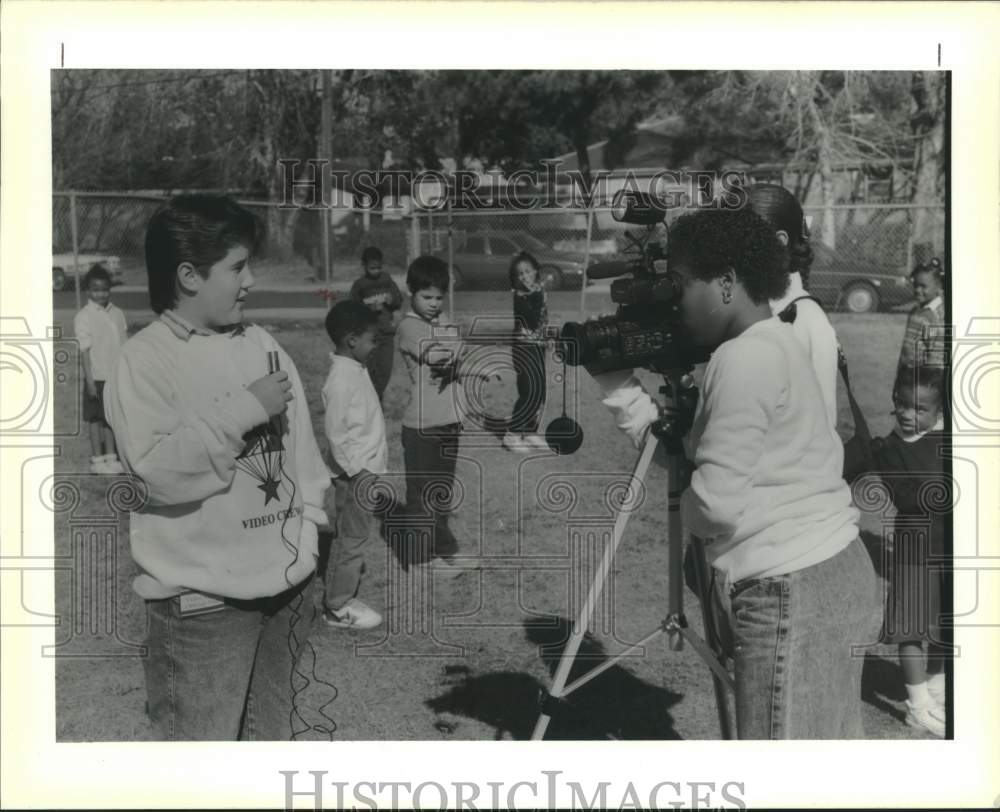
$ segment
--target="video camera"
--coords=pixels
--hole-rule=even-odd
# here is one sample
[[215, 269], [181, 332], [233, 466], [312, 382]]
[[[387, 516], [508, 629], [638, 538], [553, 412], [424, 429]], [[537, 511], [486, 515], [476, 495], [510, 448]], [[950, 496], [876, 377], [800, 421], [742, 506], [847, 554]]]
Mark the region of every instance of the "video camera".
[[560, 331], [560, 342], [567, 364], [586, 365], [592, 373], [644, 367], [656, 372], [689, 368], [708, 359], [708, 354], [695, 348], [680, 323], [678, 305], [683, 292], [683, 283], [679, 276], [665, 268], [666, 256], [661, 243], [651, 240], [657, 225], [664, 221], [665, 207], [655, 196], [624, 189], [616, 193], [612, 203], [612, 215], [616, 221], [645, 226], [647, 230], [638, 237], [626, 232], [629, 243], [623, 253], [635, 255], [626, 259], [591, 264], [587, 269], [588, 279], [612, 279], [611, 298], [619, 307], [615, 315], [564, 324]]

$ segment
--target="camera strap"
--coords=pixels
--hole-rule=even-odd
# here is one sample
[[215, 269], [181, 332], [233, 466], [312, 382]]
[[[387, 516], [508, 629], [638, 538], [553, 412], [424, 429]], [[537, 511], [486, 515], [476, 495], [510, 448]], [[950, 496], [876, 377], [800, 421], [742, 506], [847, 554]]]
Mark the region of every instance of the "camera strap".
[[779, 319], [784, 322], [790, 324], [795, 322], [797, 314], [796, 302], [803, 300], [810, 300], [816, 303], [822, 310], [822, 305], [816, 297], [807, 294], [793, 299], [784, 309], [777, 314]]

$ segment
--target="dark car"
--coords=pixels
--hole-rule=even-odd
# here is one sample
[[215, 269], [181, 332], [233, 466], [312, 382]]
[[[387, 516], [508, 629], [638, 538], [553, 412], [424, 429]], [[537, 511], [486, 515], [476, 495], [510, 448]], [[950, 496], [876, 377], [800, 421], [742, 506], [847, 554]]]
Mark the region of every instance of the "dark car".
[[[527, 232], [481, 230], [457, 234], [452, 256], [455, 289], [480, 287], [495, 289], [509, 289], [508, 270], [512, 257], [522, 251], [530, 252], [539, 263], [542, 284], [549, 290], [579, 287], [583, 279], [584, 255], [572, 252], [557, 251]], [[436, 254], [447, 261], [447, 251], [441, 251]]]
[[832, 310], [841, 310], [854, 313], [867, 313], [892, 308], [913, 301], [913, 294], [910, 279], [901, 269], [866, 263], [837, 252], [815, 239], [811, 244], [814, 256], [807, 286], [810, 294], [819, 299], [825, 309]]

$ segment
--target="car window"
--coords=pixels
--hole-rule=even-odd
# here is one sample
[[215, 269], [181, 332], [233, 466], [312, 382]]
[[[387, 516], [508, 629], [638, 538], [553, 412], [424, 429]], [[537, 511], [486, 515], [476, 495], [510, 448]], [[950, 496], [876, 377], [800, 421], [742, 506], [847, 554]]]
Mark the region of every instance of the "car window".
[[469, 237], [466, 242], [463, 250], [465, 253], [478, 254], [485, 254], [485, 241], [483, 237]]
[[542, 241], [530, 234], [521, 234], [518, 239], [527, 250], [532, 251], [542, 251], [547, 250], [548, 246]]
[[491, 237], [491, 250], [494, 255], [512, 255], [518, 253], [521, 249], [516, 244], [506, 238], [496, 237]]

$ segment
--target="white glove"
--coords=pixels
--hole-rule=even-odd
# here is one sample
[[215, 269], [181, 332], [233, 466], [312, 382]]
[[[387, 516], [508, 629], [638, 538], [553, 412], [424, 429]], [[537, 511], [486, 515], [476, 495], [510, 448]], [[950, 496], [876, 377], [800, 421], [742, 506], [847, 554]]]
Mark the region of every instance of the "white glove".
[[601, 401], [615, 419], [616, 426], [627, 436], [636, 449], [641, 448], [649, 428], [659, 416], [658, 406], [631, 371], [616, 371], [592, 375], [601, 387], [606, 397]]

